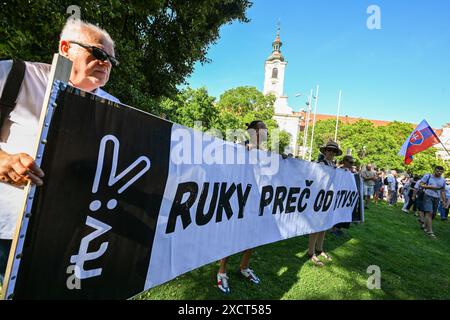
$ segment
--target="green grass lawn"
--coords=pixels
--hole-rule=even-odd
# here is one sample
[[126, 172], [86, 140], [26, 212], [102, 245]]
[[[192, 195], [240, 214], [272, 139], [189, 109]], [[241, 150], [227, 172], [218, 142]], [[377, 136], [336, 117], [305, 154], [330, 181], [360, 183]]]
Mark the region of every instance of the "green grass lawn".
[[[264, 246], [256, 249], [251, 261], [251, 266], [262, 281], [259, 287], [243, 281], [236, 273], [241, 255], [234, 255], [229, 262], [229, 270], [231, 294], [225, 296], [215, 286], [218, 263], [211, 264], [183, 275], [167, 283], [154, 288], [140, 295], [136, 299], [450, 299], [450, 224], [440, 221], [438, 216], [434, 221], [434, 231], [438, 239], [432, 240], [420, 229], [416, 218], [411, 214], [406, 215], [397, 207], [388, 207], [385, 203], [376, 206], [372, 204], [366, 212], [365, 223], [351, 226], [344, 236], [337, 238], [328, 232], [325, 241], [325, 249], [333, 256], [333, 261], [328, 263], [322, 268], [314, 266], [306, 259], [307, 235]], [[376, 264], [381, 270], [381, 289], [368, 290], [367, 285], [367, 267]]]

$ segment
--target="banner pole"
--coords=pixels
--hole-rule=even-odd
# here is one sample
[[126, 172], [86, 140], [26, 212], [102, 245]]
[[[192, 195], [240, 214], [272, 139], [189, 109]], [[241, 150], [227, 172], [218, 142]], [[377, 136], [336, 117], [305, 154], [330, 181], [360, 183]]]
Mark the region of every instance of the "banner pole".
[[[29, 183], [25, 188], [24, 193], [24, 198], [21, 212], [19, 215], [15, 233], [11, 246], [2, 291], [0, 296], [0, 300], [8, 300], [13, 298], [14, 287], [17, 276], [15, 273], [18, 269], [20, 264], [20, 260], [22, 256], [22, 252], [26, 228], [28, 225], [29, 215], [25, 213], [28, 204], [28, 200], [33, 201], [29, 198], [29, 194], [36, 188]], [[58, 80], [66, 83], [69, 81], [72, 65], [71, 61], [59, 54], [54, 54], [51, 69], [48, 80], [40, 116], [39, 125], [39, 131], [37, 135], [37, 139], [33, 155], [36, 162], [40, 166], [42, 159], [42, 155], [38, 156], [38, 151], [41, 141], [41, 137], [44, 131], [44, 123], [47, 115], [48, 107], [51, 95], [51, 91], [54, 81]], [[26, 222], [26, 227], [22, 228], [23, 223]]]
[[337, 112], [336, 122], [335, 131], [334, 141], [337, 142], [338, 127], [339, 123], [340, 109], [341, 102], [342, 90], [340, 90], [339, 93], [338, 101]]
[[306, 123], [304, 131], [304, 151], [302, 159], [306, 159], [307, 154], [308, 150], [308, 140], [307, 142], [308, 135], [309, 125], [311, 109], [311, 105], [313, 92], [313, 88], [312, 90], [311, 88], [310, 93], [307, 108], [306, 119]]
[[312, 135], [311, 133], [310, 151], [308, 161], [311, 161], [312, 155], [313, 142], [314, 138], [314, 133], [316, 122], [317, 107], [319, 91], [319, 86], [318, 84], [316, 88], [315, 103], [315, 108], [313, 120]]

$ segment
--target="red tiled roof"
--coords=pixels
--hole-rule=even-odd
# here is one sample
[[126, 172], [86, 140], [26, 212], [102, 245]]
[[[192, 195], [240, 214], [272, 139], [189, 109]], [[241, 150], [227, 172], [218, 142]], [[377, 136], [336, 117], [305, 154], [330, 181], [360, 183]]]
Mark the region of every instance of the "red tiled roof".
[[[352, 124], [362, 120], [370, 121], [375, 127], [385, 126], [389, 125], [392, 121], [378, 120], [367, 119], [363, 118], [359, 118], [344, 116], [340, 116], [339, 119], [342, 123], [347, 124]], [[336, 115], [316, 114], [316, 122], [325, 120], [336, 119]], [[305, 125], [306, 112], [294, 112], [294, 116], [301, 116], [303, 120], [300, 120], [299, 125], [302, 130]], [[442, 136], [443, 129], [433, 129], [438, 136]], [[313, 115], [311, 115], [310, 120], [310, 125], [313, 121]], [[417, 125], [411, 124], [413, 128]], [[450, 123], [446, 125], [448, 126], [450, 125]]]
[[[343, 122], [345, 124], [352, 124], [358, 121], [362, 120], [366, 120], [372, 122], [376, 127], [381, 126], [387, 126], [391, 121], [378, 120], [374, 120], [361, 118], [357, 118], [345, 116], [340, 116], [339, 120]], [[336, 115], [317, 114], [316, 117], [316, 122], [324, 120], [336, 119]], [[305, 112], [294, 112], [294, 115], [299, 116], [305, 117]], [[310, 121], [312, 122], [313, 120], [313, 115], [311, 115], [311, 117]], [[300, 124], [300, 126], [303, 126], [303, 119]]]

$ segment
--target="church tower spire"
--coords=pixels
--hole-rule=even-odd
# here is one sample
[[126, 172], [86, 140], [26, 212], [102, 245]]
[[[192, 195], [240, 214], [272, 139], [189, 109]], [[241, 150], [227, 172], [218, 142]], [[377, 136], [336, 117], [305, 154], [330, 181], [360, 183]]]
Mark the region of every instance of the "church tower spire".
[[272, 94], [275, 96], [274, 109], [274, 117], [280, 129], [284, 130], [290, 134], [292, 138], [288, 147], [284, 151], [286, 154], [291, 153], [295, 155], [297, 154], [297, 142], [296, 144], [299, 128], [299, 117], [295, 115], [292, 109], [288, 104], [288, 97], [284, 95], [284, 89], [285, 71], [287, 64], [287, 62], [281, 52], [282, 43], [280, 35], [280, 23], [278, 23], [276, 35], [275, 39], [272, 43], [272, 53], [265, 62], [265, 70], [264, 87], [263, 92], [265, 95]]
[[277, 60], [283, 61], [285, 60], [282, 54], [281, 53], [281, 48], [283, 43], [281, 42], [280, 37], [280, 25], [278, 24], [277, 28], [277, 32], [276, 37], [273, 43], [272, 44], [272, 54], [269, 56], [268, 61]]
[[263, 94], [274, 94], [277, 99], [283, 97], [284, 93], [284, 78], [285, 70], [287, 63], [284, 57], [281, 52], [282, 42], [280, 36], [280, 26], [278, 23], [276, 37], [272, 44], [272, 53], [265, 62], [265, 74], [264, 87]]

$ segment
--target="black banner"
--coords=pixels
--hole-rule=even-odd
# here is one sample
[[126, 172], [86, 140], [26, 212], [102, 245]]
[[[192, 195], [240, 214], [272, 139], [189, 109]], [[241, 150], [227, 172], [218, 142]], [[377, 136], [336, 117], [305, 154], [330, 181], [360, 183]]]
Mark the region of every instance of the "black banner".
[[38, 151], [43, 153], [41, 166], [46, 175], [43, 186], [30, 191], [16, 251], [7, 288], [7, 299], [126, 299], [187, 272], [237, 252], [301, 235], [327, 230], [338, 223], [364, 220], [360, 177], [347, 171], [296, 159], [283, 159], [280, 155], [260, 150], [247, 150], [244, 146], [212, 137], [208, 134], [178, 125], [130, 107], [114, 103], [58, 82], [53, 87], [45, 124]]
[[[57, 105], [49, 131], [47, 141], [56, 143], [48, 143], [41, 167], [46, 174], [44, 186], [37, 189], [15, 289], [14, 299], [51, 299], [128, 298], [142, 291], [147, 274], [155, 228], [168, 173], [171, 123], [130, 108], [109, 102], [69, 87], [59, 93], [56, 101]], [[86, 270], [101, 269], [101, 277], [86, 278], [81, 282], [82, 290], [70, 289], [72, 271], [66, 268], [74, 263], [70, 258], [79, 252], [82, 239], [96, 231], [90, 224], [104, 226], [105, 232], [87, 243], [89, 253], [99, 250], [107, 243], [107, 249], [102, 255], [83, 264]], [[122, 178], [112, 185], [108, 182], [113, 162], [117, 160], [116, 178], [141, 156], [151, 159], [150, 169], [127, 189], [121, 193], [117, 192], [144, 167], [145, 163], [140, 163]], [[97, 190], [94, 194], [92, 188], [96, 171], [100, 143], [105, 136], [105, 132], [113, 136], [121, 136], [120, 146], [109, 140], [105, 145], [103, 169]], [[118, 158], [114, 159], [114, 147], [118, 148]]]

